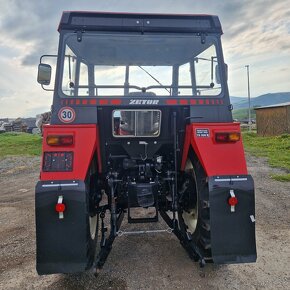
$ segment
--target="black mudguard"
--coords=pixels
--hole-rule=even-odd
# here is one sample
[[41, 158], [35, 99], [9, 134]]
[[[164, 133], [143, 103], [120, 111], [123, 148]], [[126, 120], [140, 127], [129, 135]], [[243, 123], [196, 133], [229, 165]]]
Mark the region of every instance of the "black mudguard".
[[[86, 219], [87, 215], [86, 192], [84, 181], [63, 181], [43, 182], [39, 181], [36, 186], [35, 206], [36, 214], [36, 234], [37, 262], [36, 266], [38, 274], [67, 273], [82, 271], [86, 270], [87, 262], [87, 230]], [[63, 202], [66, 207], [64, 214], [64, 218], [60, 220], [58, 212], [55, 209], [59, 196], [63, 196]]]
[[[226, 263], [244, 263], [255, 262], [257, 257], [256, 251], [255, 230], [255, 208], [254, 185], [253, 178], [249, 175], [244, 175], [242, 176], [217, 176], [209, 177], [209, 190], [210, 212], [211, 243], [213, 262], [221, 264]], [[228, 203], [228, 199], [231, 197], [230, 190], [234, 190], [233, 191], [238, 200], [238, 204], [235, 207], [235, 211], [231, 213], [231, 207]]]

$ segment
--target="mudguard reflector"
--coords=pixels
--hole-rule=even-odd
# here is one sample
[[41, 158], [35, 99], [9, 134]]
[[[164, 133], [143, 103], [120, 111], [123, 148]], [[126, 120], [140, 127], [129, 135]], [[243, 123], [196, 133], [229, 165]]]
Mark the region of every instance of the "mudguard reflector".
[[[239, 176], [213, 176], [209, 178], [210, 221], [212, 257], [215, 263], [247, 263], [256, 261], [255, 220], [255, 208], [254, 185], [251, 175], [241, 175]], [[231, 207], [228, 202], [232, 192], [239, 202], [234, 207], [234, 211], [231, 211]]]

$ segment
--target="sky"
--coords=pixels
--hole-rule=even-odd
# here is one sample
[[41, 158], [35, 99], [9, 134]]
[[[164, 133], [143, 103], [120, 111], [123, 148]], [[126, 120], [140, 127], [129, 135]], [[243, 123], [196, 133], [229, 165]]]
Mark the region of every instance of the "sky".
[[250, 65], [251, 96], [256, 97], [263, 94], [290, 91], [290, 0], [225, 0], [221, 1], [213, 0], [148, 0], [144, 1], [138, 0], [69, 0], [32, 0], [28, 1], [18, 0], [0, 0], [0, 108], [0, 117], [29, 117], [49, 110], [52, 102], [52, 92], [47, 92], [42, 89], [37, 82], [37, 68], [40, 56], [44, 54], [57, 54], [58, 36], [57, 28], [62, 12], [69, 10], [119, 12], [160, 13], [211, 14], [219, 16], [224, 32], [222, 38], [225, 61], [229, 68], [229, 87], [230, 95], [243, 97], [247, 96], [247, 77], [245, 65]]

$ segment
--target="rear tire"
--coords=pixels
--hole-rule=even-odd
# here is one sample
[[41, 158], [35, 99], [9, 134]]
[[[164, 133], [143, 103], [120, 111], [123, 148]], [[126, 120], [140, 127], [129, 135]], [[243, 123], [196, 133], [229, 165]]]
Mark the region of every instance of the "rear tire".
[[99, 228], [99, 214], [95, 214], [97, 215], [91, 217], [88, 213], [86, 218], [87, 220], [87, 265], [86, 270], [90, 269], [92, 267], [95, 260], [96, 251], [96, 247], [98, 238]]
[[185, 175], [189, 183], [188, 188], [184, 193], [183, 200], [181, 204], [181, 208], [178, 213], [179, 227], [183, 234], [187, 236], [190, 235], [192, 240], [199, 248], [202, 252], [202, 254], [207, 262], [212, 262], [211, 245], [210, 223], [209, 194], [208, 185], [205, 173], [200, 162], [192, 156], [190, 156], [191, 158], [187, 160], [185, 171]]
[[86, 202], [87, 202], [86, 224], [87, 256], [87, 264], [86, 271], [92, 267], [95, 260], [97, 240], [98, 240], [99, 228], [99, 213], [97, 213], [96, 207], [99, 203], [99, 196], [98, 198], [99, 190], [97, 180], [97, 167], [96, 156], [92, 161], [88, 173], [87, 179], [86, 181], [88, 189]]

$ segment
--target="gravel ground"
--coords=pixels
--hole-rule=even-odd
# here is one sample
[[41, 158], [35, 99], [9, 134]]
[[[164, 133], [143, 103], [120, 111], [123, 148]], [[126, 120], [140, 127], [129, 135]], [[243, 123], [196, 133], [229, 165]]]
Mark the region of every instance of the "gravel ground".
[[[283, 183], [270, 179], [268, 175], [281, 171], [268, 167], [264, 159], [248, 156], [248, 167], [255, 180], [256, 192], [256, 220], [258, 259], [256, 264], [226, 265], [219, 266], [210, 264], [201, 270], [198, 265], [190, 260], [174, 235], [166, 233], [137, 236], [123, 236], [116, 239], [111, 254], [97, 279], [90, 272], [79, 275], [60, 275], [38, 276], [35, 269], [34, 186], [38, 178], [39, 162], [38, 158], [20, 157], [12, 157], [0, 160], [0, 289], [290, 289], [290, 226], [289, 207], [290, 183]], [[121, 230], [136, 229], [144, 229], [150, 225], [129, 225], [124, 222]], [[160, 222], [155, 226], [161, 229], [166, 227], [164, 222]]]

